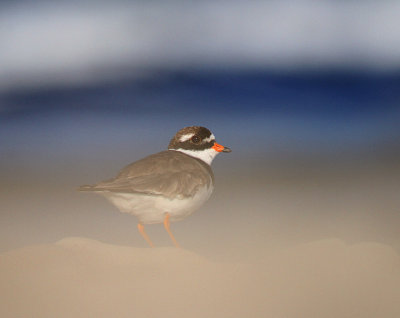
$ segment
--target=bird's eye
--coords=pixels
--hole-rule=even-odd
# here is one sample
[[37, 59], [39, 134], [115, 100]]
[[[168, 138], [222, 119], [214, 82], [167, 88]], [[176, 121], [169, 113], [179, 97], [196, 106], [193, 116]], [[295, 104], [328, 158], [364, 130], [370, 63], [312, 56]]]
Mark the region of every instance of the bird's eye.
[[194, 144], [199, 144], [201, 142], [201, 138], [198, 136], [196, 135], [192, 137], [191, 140]]

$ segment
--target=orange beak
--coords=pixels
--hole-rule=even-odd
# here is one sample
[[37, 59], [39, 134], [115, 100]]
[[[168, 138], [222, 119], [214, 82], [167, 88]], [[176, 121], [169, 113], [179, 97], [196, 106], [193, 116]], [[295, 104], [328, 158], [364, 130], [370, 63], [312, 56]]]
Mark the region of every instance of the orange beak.
[[227, 147], [225, 147], [215, 142], [213, 146], [212, 145], [212, 149], [213, 149], [218, 152], [231, 152], [231, 149]]

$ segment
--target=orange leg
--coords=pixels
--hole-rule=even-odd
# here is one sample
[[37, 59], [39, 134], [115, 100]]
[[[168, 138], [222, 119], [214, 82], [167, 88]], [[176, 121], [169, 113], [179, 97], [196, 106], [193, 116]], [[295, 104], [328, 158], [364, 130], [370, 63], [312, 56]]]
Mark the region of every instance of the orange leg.
[[170, 229], [170, 223], [169, 219], [170, 217], [169, 213], [166, 213], [164, 220], [164, 226], [170, 237], [176, 247], [179, 248], [180, 246], [178, 242], [176, 240]]
[[139, 223], [138, 224], [138, 229], [140, 233], [150, 246], [150, 247], [154, 247], [154, 246], [148, 235], [146, 233], [144, 229], [144, 228], [143, 224]]

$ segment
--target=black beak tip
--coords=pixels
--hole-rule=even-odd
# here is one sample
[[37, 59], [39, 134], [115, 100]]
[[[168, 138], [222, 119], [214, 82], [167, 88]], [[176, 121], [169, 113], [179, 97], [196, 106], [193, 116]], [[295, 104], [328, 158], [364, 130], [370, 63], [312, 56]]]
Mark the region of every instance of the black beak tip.
[[222, 151], [222, 152], [229, 153], [233, 150], [229, 149], [231, 148], [225, 147], [224, 148]]

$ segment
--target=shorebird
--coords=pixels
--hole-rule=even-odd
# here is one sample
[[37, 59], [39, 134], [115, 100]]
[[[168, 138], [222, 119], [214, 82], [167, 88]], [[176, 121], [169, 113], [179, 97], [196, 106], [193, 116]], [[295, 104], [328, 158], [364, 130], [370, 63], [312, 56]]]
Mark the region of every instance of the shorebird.
[[230, 148], [220, 145], [215, 141], [215, 137], [206, 127], [192, 126], [179, 130], [169, 143], [168, 150], [153, 154], [130, 164], [121, 170], [114, 178], [91, 185], [84, 185], [79, 188], [80, 191], [86, 191], [98, 193], [104, 196], [122, 212], [134, 215], [138, 218], [138, 229], [140, 233], [150, 246], [155, 247], [145, 231], [144, 224], [163, 223], [166, 230], [175, 246], [180, 247], [170, 229], [170, 222], [181, 220], [190, 215], [209, 199], [214, 187], [214, 176], [210, 166], [215, 156], [221, 152], [231, 152]]

